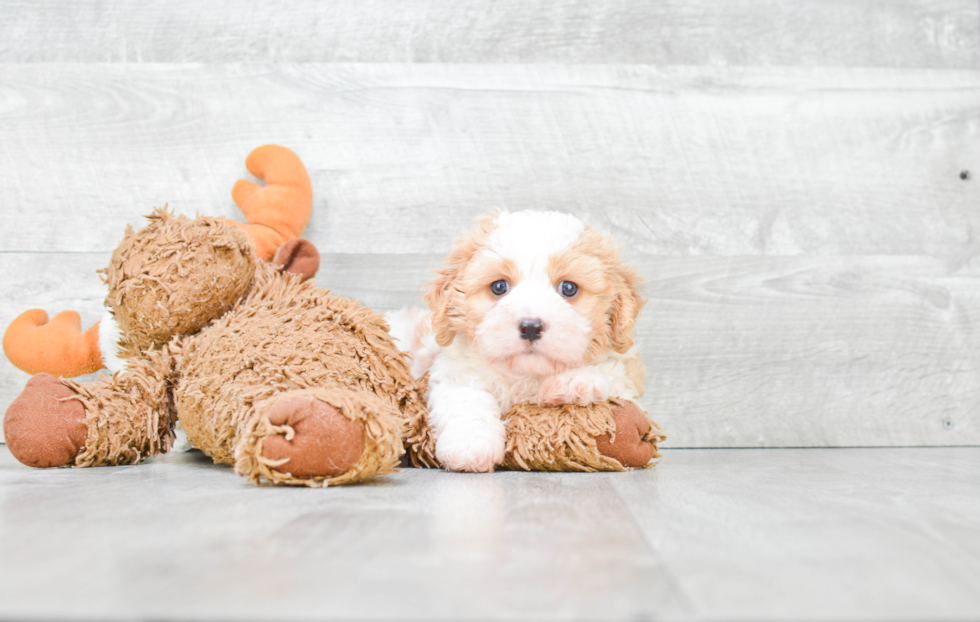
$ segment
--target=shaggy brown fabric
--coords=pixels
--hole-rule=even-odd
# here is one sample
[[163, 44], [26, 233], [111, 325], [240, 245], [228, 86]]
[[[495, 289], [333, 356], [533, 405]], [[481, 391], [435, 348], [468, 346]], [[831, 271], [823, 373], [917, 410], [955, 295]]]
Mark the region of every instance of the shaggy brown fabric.
[[[415, 414], [407, 419], [405, 439], [406, 455], [409, 465], [418, 468], [439, 468], [441, 465], [435, 454], [435, 436], [429, 424], [427, 407], [415, 410]], [[428, 372], [417, 383], [417, 395], [423, 400], [427, 392], [428, 380]]]
[[172, 403], [170, 379], [173, 369], [173, 359], [165, 347], [148, 357], [130, 361], [125, 371], [116, 373], [111, 377], [101, 376], [97, 381], [83, 384], [68, 380], [61, 381], [77, 393], [76, 399], [83, 405], [86, 414], [87, 438], [83, 449], [74, 460], [75, 467], [106, 466], [137, 463], [150, 456], [169, 451], [173, 444], [176, 419]]
[[338, 409], [306, 392], [288, 392], [275, 397], [272, 404], [264, 413], [270, 425], [284, 429], [284, 433], [266, 437], [262, 442], [261, 456], [269, 461], [269, 465], [276, 464], [275, 470], [294, 476], [337, 476], [349, 470], [361, 457], [364, 451], [364, 425], [360, 421], [348, 418]]
[[[604, 435], [615, 439], [616, 427], [613, 410], [625, 403], [613, 400], [589, 406], [566, 405], [550, 408], [543, 408], [531, 403], [515, 404], [505, 416], [507, 440], [502, 468], [516, 470], [553, 471], [622, 471], [626, 468], [618, 461], [602, 454], [597, 447], [596, 439]], [[655, 438], [651, 436], [644, 442], [655, 443]], [[655, 445], [653, 455], [659, 457]], [[646, 463], [634, 466], [652, 466]]]
[[31, 378], [22, 392], [8, 407], [3, 424], [6, 443], [13, 456], [25, 465], [42, 468], [64, 466], [71, 464], [85, 444], [87, 431], [85, 409], [75, 398], [75, 392], [47, 373], [40, 373]]
[[[404, 356], [396, 348], [380, 315], [348, 299], [334, 296], [297, 276], [279, 273], [273, 264], [260, 264], [251, 292], [219, 320], [195, 335], [183, 339], [175, 353], [180, 380], [174, 395], [178, 416], [192, 443], [220, 463], [235, 463], [239, 472], [253, 479], [260, 476], [275, 482], [317, 485], [350, 482], [393, 469], [402, 453], [401, 425], [418, 417], [424, 406]], [[260, 438], [279, 432], [263, 426], [257, 405], [281, 393], [301, 389], [338, 390], [347, 402], [339, 403], [336, 397], [323, 400], [341, 410], [349, 419], [359, 412], [376, 414], [378, 418], [366, 423], [367, 454], [378, 454], [373, 464], [355, 468], [356, 473], [343, 475], [341, 480], [288, 480], [261, 462]], [[373, 394], [380, 402], [371, 405], [352, 396], [358, 392]], [[382, 415], [385, 411], [398, 419], [395, 432]], [[393, 435], [392, 447], [381, 447]], [[236, 444], [243, 443], [236, 461]]]
[[661, 457], [657, 450], [657, 443], [666, 440], [666, 436], [658, 424], [647, 418], [644, 412], [632, 401], [615, 404], [611, 413], [615, 424], [614, 433], [601, 435], [596, 438], [596, 448], [603, 455], [614, 459], [626, 467], [643, 467], [649, 464], [652, 459]]
[[166, 208], [158, 209], [149, 215], [150, 224], [137, 232], [127, 226], [125, 238], [115, 250], [103, 277], [111, 292], [106, 300], [125, 338], [124, 354], [131, 356], [166, 343], [175, 335], [186, 335], [199, 330], [231, 308], [246, 292], [252, 280], [258, 260], [245, 231], [221, 219], [202, 217], [192, 220], [182, 216], [174, 217]]

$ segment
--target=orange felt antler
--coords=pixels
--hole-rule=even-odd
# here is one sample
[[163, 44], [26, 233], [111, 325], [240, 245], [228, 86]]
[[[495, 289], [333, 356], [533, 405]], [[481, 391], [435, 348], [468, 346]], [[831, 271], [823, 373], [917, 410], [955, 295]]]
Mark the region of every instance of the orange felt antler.
[[103, 368], [102, 355], [99, 347], [98, 322], [82, 334], [80, 315], [73, 311], [65, 311], [58, 314], [48, 323], [48, 313], [40, 309], [33, 309], [20, 314], [8, 327], [3, 338], [3, 350], [12, 364], [30, 374], [46, 372], [56, 376], [73, 377], [96, 372]]
[[245, 230], [253, 242], [258, 256], [265, 260], [271, 260], [279, 246], [289, 240], [300, 236], [308, 223], [312, 209], [312, 186], [306, 169], [298, 157], [290, 150], [276, 145], [266, 145], [253, 150], [245, 160], [248, 171], [265, 182], [265, 187], [242, 179], [237, 181], [232, 190], [233, 199], [244, 214], [247, 224], [235, 223]]

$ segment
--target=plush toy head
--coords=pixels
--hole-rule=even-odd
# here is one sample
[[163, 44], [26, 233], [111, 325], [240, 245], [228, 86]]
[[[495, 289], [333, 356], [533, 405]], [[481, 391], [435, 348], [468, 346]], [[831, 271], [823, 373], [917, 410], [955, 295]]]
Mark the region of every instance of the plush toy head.
[[67, 378], [92, 373], [106, 366], [115, 371], [117, 348], [126, 357], [163, 344], [174, 336], [194, 333], [222, 315], [247, 292], [259, 260], [273, 261], [282, 270], [312, 277], [320, 262], [315, 246], [298, 238], [310, 217], [312, 205], [311, 183], [304, 165], [291, 150], [275, 145], [265, 145], [254, 150], [245, 161], [249, 171], [265, 182], [265, 186], [242, 180], [236, 183], [231, 195], [246, 217], [247, 223], [204, 217], [191, 220], [159, 209], [149, 216], [151, 224], [137, 232], [128, 227], [125, 238], [113, 254], [109, 267], [104, 270], [109, 292], [106, 303], [112, 315], [82, 333], [80, 315], [72, 310], [60, 313], [49, 321], [47, 312], [35, 308], [16, 317], [3, 336], [3, 350], [13, 365], [30, 374], [46, 373]]
[[109, 290], [105, 305], [111, 309], [127, 348], [133, 355], [145, 349], [161, 346], [175, 336], [196, 332], [226, 312], [245, 294], [254, 276], [258, 259], [251, 243], [244, 231], [219, 219], [202, 217], [192, 220], [182, 216], [175, 217], [165, 209], [157, 209], [149, 216], [150, 224], [136, 232], [129, 226], [124, 239], [114, 252], [104, 277]]

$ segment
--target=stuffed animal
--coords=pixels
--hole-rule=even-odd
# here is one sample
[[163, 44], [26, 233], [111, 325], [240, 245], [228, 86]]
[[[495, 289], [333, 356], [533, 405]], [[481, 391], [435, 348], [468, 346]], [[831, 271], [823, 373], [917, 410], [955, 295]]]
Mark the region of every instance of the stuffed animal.
[[[305, 279], [315, 272], [320, 258], [313, 244], [297, 238], [309, 218], [312, 199], [309, 178], [299, 158], [283, 147], [264, 146], [247, 158], [248, 170], [267, 183], [264, 187], [239, 181], [232, 194], [249, 221], [244, 225], [205, 216], [193, 220], [156, 209], [145, 229], [127, 231], [105, 272], [109, 315], [82, 335], [77, 314], [63, 312], [48, 324], [45, 312], [33, 309], [14, 320], [4, 337], [4, 350], [13, 364], [35, 375], [5, 413], [4, 432], [9, 449], [20, 462], [38, 467], [132, 464], [170, 449], [178, 420], [192, 443], [219, 463], [234, 464], [237, 472], [252, 481], [318, 486], [355, 482], [395, 469], [403, 452], [403, 431], [424, 416], [424, 404], [404, 356], [395, 347], [381, 316], [349, 299], [334, 296]], [[85, 384], [55, 377], [93, 372], [105, 366], [116, 373]]]
[[[661, 427], [649, 418], [639, 406], [629, 401], [612, 400], [587, 406], [569, 405], [545, 407], [528, 402], [514, 404], [504, 416], [506, 437], [504, 458], [500, 468], [507, 470], [542, 471], [624, 471], [630, 468], [646, 468], [655, 465], [660, 457], [657, 446], [667, 438]], [[410, 432], [406, 442], [407, 453], [412, 465], [420, 467], [441, 467], [435, 452], [435, 436], [424, 413], [410, 421]]]

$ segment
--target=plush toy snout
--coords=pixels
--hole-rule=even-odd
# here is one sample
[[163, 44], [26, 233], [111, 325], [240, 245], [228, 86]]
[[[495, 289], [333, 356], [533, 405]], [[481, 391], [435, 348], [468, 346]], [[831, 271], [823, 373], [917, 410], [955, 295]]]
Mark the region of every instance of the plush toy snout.
[[296, 238], [283, 243], [277, 250], [272, 262], [283, 272], [300, 275], [304, 281], [314, 277], [320, 265], [320, 255], [318, 250], [312, 242], [301, 238]]

